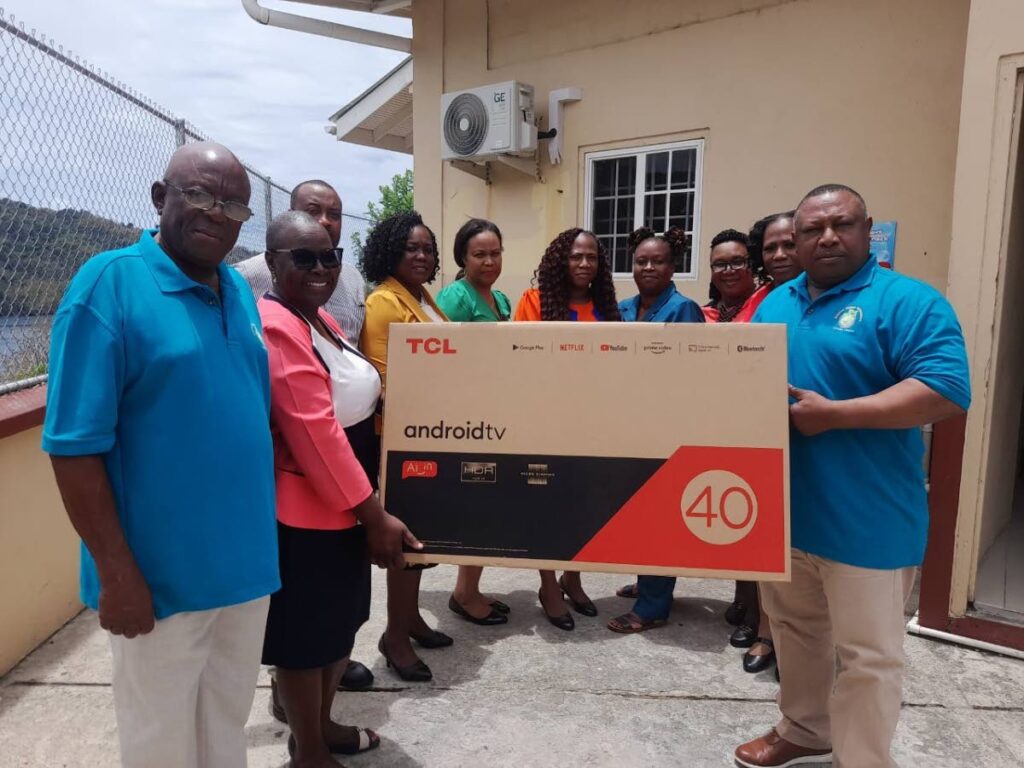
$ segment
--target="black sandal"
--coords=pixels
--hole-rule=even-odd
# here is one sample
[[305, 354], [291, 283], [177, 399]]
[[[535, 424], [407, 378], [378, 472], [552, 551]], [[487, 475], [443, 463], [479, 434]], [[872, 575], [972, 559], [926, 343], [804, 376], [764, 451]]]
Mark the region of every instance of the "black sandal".
[[563, 583], [564, 575], [558, 579], [558, 583], [565, 597], [576, 612], [589, 617], [594, 617], [598, 615], [598, 610], [592, 601], [588, 599], [586, 602], [578, 603], [568, 593]]

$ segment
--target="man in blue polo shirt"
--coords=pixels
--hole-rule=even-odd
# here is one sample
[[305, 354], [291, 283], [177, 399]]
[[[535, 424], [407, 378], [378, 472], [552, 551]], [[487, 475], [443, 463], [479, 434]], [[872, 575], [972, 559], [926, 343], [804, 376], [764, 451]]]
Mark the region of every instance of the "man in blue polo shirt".
[[842, 768], [882, 768], [895, 765], [889, 753], [902, 699], [904, 606], [925, 551], [928, 517], [920, 426], [966, 412], [971, 398], [964, 340], [954, 312], [942, 295], [923, 283], [879, 267], [869, 255], [870, 220], [863, 198], [849, 187], [833, 184], [815, 188], [802, 200], [795, 217], [797, 256], [806, 273], [767, 296], [753, 322], [784, 323], [788, 327], [791, 433], [792, 581], [761, 585], [782, 673], [778, 702], [783, 720], [766, 735], [738, 747], [735, 754], [738, 765], [778, 767], [834, 759]]
[[248, 174], [229, 149], [200, 142], [179, 148], [150, 194], [159, 217], [159, 230], [143, 232], [136, 245], [92, 257], [73, 278], [54, 319], [43, 447], [49, 454], [70, 520], [82, 538], [81, 589], [83, 602], [99, 612], [99, 624], [109, 631], [113, 658], [113, 689], [123, 766], [245, 766], [246, 758], [244, 727], [252, 704], [270, 593], [279, 589], [267, 359], [254, 299], [242, 277], [221, 263], [235, 243], [242, 223], [251, 216]]

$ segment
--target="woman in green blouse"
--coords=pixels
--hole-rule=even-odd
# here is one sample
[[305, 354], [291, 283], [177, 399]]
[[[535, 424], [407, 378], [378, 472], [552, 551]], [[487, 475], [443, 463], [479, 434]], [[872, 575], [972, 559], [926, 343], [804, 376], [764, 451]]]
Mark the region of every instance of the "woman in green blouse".
[[[492, 287], [502, 272], [502, 236], [497, 226], [488, 220], [475, 218], [467, 221], [456, 234], [454, 241], [454, 259], [460, 270], [455, 281], [444, 288], [437, 296], [436, 302], [451, 322], [492, 322], [509, 320], [511, 307], [507, 296]], [[482, 625], [494, 625], [507, 623], [508, 605], [480, 594], [479, 584], [483, 568], [474, 566], [460, 566], [454, 592], [449, 601], [449, 608], [465, 620]]]

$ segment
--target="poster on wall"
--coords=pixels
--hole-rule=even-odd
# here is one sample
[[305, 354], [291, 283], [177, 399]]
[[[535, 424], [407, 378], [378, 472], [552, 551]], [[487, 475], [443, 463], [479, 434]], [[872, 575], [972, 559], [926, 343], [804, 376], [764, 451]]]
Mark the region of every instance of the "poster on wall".
[[897, 221], [875, 221], [871, 229], [870, 236], [870, 253], [879, 265], [894, 270]]
[[490, 323], [391, 326], [383, 438], [382, 493], [386, 509], [401, 518], [427, 547], [422, 553], [406, 555], [410, 561], [771, 580], [789, 578], [787, 351], [783, 326], [628, 323]]

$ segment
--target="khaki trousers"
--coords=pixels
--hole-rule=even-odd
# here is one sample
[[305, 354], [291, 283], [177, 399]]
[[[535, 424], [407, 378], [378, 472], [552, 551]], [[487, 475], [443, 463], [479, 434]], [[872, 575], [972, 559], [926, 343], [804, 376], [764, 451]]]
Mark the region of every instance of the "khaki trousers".
[[916, 569], [878, 570], [850, 566], [793, 549], [792, 554], [792, 579], [790, 583], [762, 583], [762, 593], [771, 623], [782, 682], [777, 700], [783, 717], [776, 730], [786, 740], [809, 749], [832, 749], [834, 765], [844, 768], [890, 768], [896, 765], [889, 752], [900, 714], [904, 665], [903, 642], [905, 631], [904, 605], [913, 587]]
[[180, 613], [156, 622], [153, 632], [130, 639], [110, 635], [113, 663], [113, 693], [123, 767], [128, 768], [243, 768], [246, 764], [245, 726], [251, 709], [260, 663], [269, 596], [252, 601], [214, 610]]

